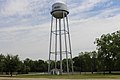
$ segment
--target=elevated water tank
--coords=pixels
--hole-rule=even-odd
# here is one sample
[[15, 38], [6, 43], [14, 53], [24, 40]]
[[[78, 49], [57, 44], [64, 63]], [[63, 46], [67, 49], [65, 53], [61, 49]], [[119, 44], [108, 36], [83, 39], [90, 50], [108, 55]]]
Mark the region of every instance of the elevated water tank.
[[51, 14], [56, 18], [62, 18], [66, 17], [69, 13], [67, 7], [68, 6], [63, 3], [55, 3], [52, 5], [52, 9]]

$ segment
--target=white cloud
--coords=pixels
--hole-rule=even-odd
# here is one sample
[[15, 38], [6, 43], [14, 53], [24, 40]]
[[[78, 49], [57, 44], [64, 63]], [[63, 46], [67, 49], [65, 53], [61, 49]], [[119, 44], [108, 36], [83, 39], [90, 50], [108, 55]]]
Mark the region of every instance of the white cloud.
[[[29, 28], [23, 27], [17, 29], [17, 27], [15, 28], [7, 29], [2, 31], [5, 31], [3, 36], [2, 37], [6, 36], [6, 40], [7, 39], [10, 41], [0, 41], [0, 51], [3, 52], [8, 53], [12, 53], [19, 54], [22, 59], [29, 57], [33, 59], [37, 59], [40, 58], [48, 60], [47, 59], [49, 58], [45, 56], [48, 55], [49, 36], [50, 28], [50, 24], [48, 23], [44, 23], [46, 24], [35, 26], [29, 26]], [[93, 42], [95, 41], [95, 38], [97, 38], [101, 36], [103, 34], [110, 33], [119, 30], [120, 22], [119, 24], [120, 19], [120, 15], [118, 15], [113, 17], [104, 19], [103, 18], [101, 19], [95, 18], [81, 21], [81, 23], [79, 20], [75, 21], [71, 20], [70, 25], [70, 29], [72, 44], [73, 56], [78, 55], [79, 52], [82, 51], [90, 51], [95, 50], [96, 47]], [[30, 32], [24, 33], [22, 33], [21, 30], [25, 30]], [[11, 42], [10, 38], [11, 39], [13, 40]], [[5, 32], [7, 31], [8, 33]]]
[[109, 18], [105, 18], [107, 19], [103, 18], [99, 19], [100, 18], [93, 18], [81, 21], [80, 20], [72, 21], [71, 21], [70, 25], [72, 26], [70, 26], [72, 38], [73, 50], [74, 55], [79, 55], [76, 53], [79, 53], [81, 51], [90, 51], [95, 50], [96, 47], [94, 43], [95, 39], [98, 38], [103, 34], [111, 33], [116, 31], [120, 29], [119, 27], [120, 25], [120, 21], [119, 23], [120, 19], [120, 15], [119, 15]]
[[78, 5], [80, 6], [76, 6], [71, 9], [70, 9], [72, 13], [78, 13], [86, 11], [92, 9], [96, 4], [101, 2], [101, 0], [86, 0], [80, 4]]
[[47, 54], [48, 46], [47, 48], [48, 44], [50, 26], [49, 23], [44, 23], [43, 25], [29, 26], [25, 27], [27, 26], [18, 26], [14, 27], [16, 26], [9, 28], [2, 28], [0, 31], [1, 35], [0, 33], [0, 51], [4, 54], [10, 53], [11, 54], [15, 54], [13, 55], [17, 54], [20, 55], [21, 58], [24, 59], [27, 57], [29, 57], [33, 59], [37, 59], [40, 58], [45, 59]]
[[0, 36], [1, 40], [0, 38], [0, 41], [17, 41], [17, 40], [21, 41], [25, 40], [23, 41], [29, 41], [27, 40], [33, 41], [39, 36], [45, 35], [47, 31], [48, 32], [49, 32], [49, 28], [51, 28], [47, 26], [49, 26], [49, 23], [45, 23], [41, 25], [31, 26], [15, 26], [7, 28], [1, 28], [0, 33], [2, 33]]
[[29, 6], [27, 5], [29, 5], [27, 1], [28, 0], [7, 0], [5, 5], [1, 11], [2, 14], [5, 15], [9, 16], [17, 14], [27, 14], [29, 10]]
[[106, 9], [101, 11], [101, 13], [96, 16], [93, 17], [103, 18], [107, 18], [117, 15], [115, 12], [118, 11], [120, 11], [120, 8], [118, 7], [113, 8], [115, 7], [110, 7], [112, 8], [108, 8]]
[[[41, 21], [45, 19], [45, 17], [49, 19], [48, 17], [52, 3], [61, 1], [67, 3], [67, 0], [50, 0], [52, 1], [46, 0], [6, 0], [8, 1], [3, 9], [3, 11], [2, 13], [7, 16], [19, 14], [22, 15], [31, 14], [32, 17], [31, 20], [33, 22], [28, 21], [29, 17], [24, 19], [25, 18], [21, 19], [20, 24], [22, 24], [22, 25], [17, 24], [18, 25], [10, 25], [7, 23], [9, 26], [5, 26], [1, 28], [0, 29], [0, 51], [4, 53], [12, 53], [19, 54], [23, 59], [27, 57], [31, 57], [33, 59], [41, 58], [46, 60], [49, 58], [45, 56], [48, 55], [49, 36], [50, 28], [50, 20], [49, 22], [45, 21], [44, 24], [26, 25], [23, 24], [30, 23], [33, 23], [31, 22], [37, 23], [38, 22], [34, 21], [37, 17], [37, 19], [40, 18], [40, 22]], [[86, 14], [83, 12], [91, 9], [96, 5], [104, 1], [109, 1], [107, 0], [85, 0], [81, 3], [78, 3], [68, 4], [70, 7], [70, 14], [74, 14], [75, 13], [79, 16], [69, 16], [70, 18], [70, 29], [72, 44], [73, 55], [79, 55], [77, 54], [81, 51], [88, 51], [95, 50], [96, 46], [92, 43], [95, 41], [95, 38], [99, 37], [103, 34], [110, 33], [119, 30], [120, 22], [119, 24], [120, 19], [120, 15], [115, 15], [111, 17], [108, 18], [106, 14], [114, 14], [115, 11], [119, 11], [119, 8], [110, 8], [103, 10], [102, 9], [100, 14], [95, 16], [95, 15], [86, 19], [81, 19], [77, 17], [82, 16], [81, 13]], [[11, 21], [14, 23], [16, 23], [16, 20], [19, 21], [19, 19], [15, 18], [15, 21]], [[7, 21], [10, 23], [9, 21], [10, 19]], [[46, 15], [43, 14], [45, 13]], [[46, 9], [46, 13], [45, 11]]]

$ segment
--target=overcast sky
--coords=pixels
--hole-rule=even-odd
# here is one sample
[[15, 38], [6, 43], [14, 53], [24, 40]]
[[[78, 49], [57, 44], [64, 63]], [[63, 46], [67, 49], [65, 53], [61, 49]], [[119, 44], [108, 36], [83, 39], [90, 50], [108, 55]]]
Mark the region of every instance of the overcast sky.
[[70, 14], [68, 15], [69, 19], [70, 30], [71, 36], [72, 48], [73, 56], [75, 56], [79, 54], [79, 52], [86, 51], [91, 51], [96, 50], [96, 46], [94, 43], [95, 39], [100, 37], [103, 34], [111, 33], [116, 31], [119, 30], [120, 26], [120, 0], [0, 0], [0, 53], [5, 54], [10, 54], [14, 55], [18, 54], [21, 60], [22, 59], [28, 58], [35, 59], [43, 59], [47, 60], [48, 58], [49, 41], [50, 25], [50, 21], [51, 17], [50, 13], [52, 4], [56, 2], [63, 2], [67, 4]]

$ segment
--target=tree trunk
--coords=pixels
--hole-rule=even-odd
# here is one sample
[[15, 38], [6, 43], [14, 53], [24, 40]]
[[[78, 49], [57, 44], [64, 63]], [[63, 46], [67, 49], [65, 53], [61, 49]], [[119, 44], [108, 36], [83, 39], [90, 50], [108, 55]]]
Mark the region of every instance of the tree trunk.
[[104, 68], [103, 73], [105, 76], [105, 70]]
[[111, 74], [111, 64], [109, 67], [109, 74]]
[[93, 70], [91, 72], [93, 75]]
[[12, 76], [12, 72], [10, 72], [11, 78]]
[[2, 70], [2, 74], [3, 76], [3, 72]]
[[109, 74], [111, 74], [111, 70], [109, 70]]
[[6, 75], [9, 75], [9, 72], [6, 71]]
[[93, 74], [93, 65], [91, 68], [91, 74]]
[[103, 73], [105, 76], [105, 71]]

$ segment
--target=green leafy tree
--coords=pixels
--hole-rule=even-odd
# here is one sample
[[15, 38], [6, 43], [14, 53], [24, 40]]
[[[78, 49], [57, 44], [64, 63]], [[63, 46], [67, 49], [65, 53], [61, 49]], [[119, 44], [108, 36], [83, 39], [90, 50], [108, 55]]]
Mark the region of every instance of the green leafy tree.
[[85, 54], [83, 56], [84, 67], [84, 71], [87, 72], [87, 71], [91, 71], [91, 59], [89, 53], [90, 52], [85, 52]]
[[[27, 57], [24, 61], [24, 65], [31, 70], [29, 71], [31, 72], [46, 72], [48, 67], [46, 66], [48, 66], [47, 62], [44, 61], [39, 59], [40, 60], [36, 60], [34, 61], [28, 58]], [[51, 67], [53, 67], [52, 64]], [[30, 70], [26, 70], [28, 71]], [[52, 62], [52, 61], [51, 60], [51, 62]], [[54, 63], [53, 64], [54, 66]]]
[[106, 34], [103, 35], [99, 38], [97, 38], [95, 43], [97, 44], [98, 53], [99, 65], [101, 65], [101, 70], [103, 70], [105, 74], [106, 69], [108, 71], [109, 71], [110, 74], [111, 72], [114, 68], [114, 65], [116, 64], [114, 64], [117, 59], [117, 54], [120, 53], [120, 31], [116, 31], [118, 32], [115, 32], [111, 34], [108, 34], [104, 35]]
[[94, 74], [92, 73], [97, 71], [98, 64], [98, 61], [97, 57], [98, 55], [96, 51], [91, 51], [93, 52], [90, 52], [91, 64], [91, 73]]
[[27, 58], [24, 60], [24, 66], [25, 64], [24, 68], [25, 66], [25, 72], [28, 74], [29, 71], [31, 71], [31, 73], [34, 68], [30, 68], [33, 66], [31, 65], [34, 65], [31, 59]]
[[116, 71], [120, 71], [120, 54], [119, 52], [116, 56], [115, 67], [114, 71], [115, 70]]
[[4, 55], [0, 54], [0, 71], [3, 75], [4, 65]]
[[19, 60], [20, 62], [18, 55], [14, 56], [7, 54], [9, 55], [5, 56], [4, 63], [4, 69], [8, 75], [10, 72], [11, 77], [14, 71], [15, 72], [18, 70], [19, 66]]
[[81, 69], [81, 61], [79, 57], [78, 56], [73, 58], [74, 64], [73, 62], [74, 67], [74, 71], [78, 72], [79, 70], [81, 73], [80, 67]]
[[79, 56], [73, 58], [74, 64], [74, 70], [78, 72], [78, 70], [81, 74], [82, 71], [87, 72], [89, 71], [90, 73], [90, 70], [93, 75], [93, 72], [97, 70], [97, 55], [96, 51], [92, 51], [94, 52], [81, 52], [79, 55]]
[[37, 66], [37, 71], [40, 72], [45, 72], [46, 70], [46, 66], [44, 61], [39, 59], [36, 64], [37, 65], [36, 68]]

